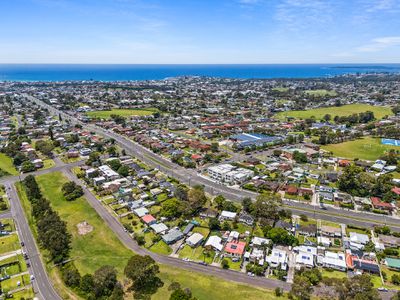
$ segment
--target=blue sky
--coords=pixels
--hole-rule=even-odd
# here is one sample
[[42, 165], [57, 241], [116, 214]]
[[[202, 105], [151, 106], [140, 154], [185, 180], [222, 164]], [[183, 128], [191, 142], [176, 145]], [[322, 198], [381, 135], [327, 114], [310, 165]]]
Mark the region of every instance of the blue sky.
[[355, 63], [400, 62], [400, 0], [171, 0], [1, 0], [0, 5], [0, 63], [281, 63]]

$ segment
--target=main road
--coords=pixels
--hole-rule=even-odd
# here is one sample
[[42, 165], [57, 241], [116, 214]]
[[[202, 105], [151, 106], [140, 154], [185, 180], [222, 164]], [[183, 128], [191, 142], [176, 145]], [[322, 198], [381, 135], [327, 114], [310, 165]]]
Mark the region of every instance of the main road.
[[[245, 197], [255, 198], [257, 193], [235, 188], [229, 187], [200, 176], [194, 169], [186, 169], [155, 153], [141, 145], [129, 139], [114, 132], [92, 124], [83, 123], [75, 117], [57, 109], [34, 97], [27, 94], [23, 94], [27, 99], [46, 109], [52, 114], [56, 116], [61, 116], [64, 120], [68, 120], [73, 124], [78, 124], [89, 130], [105, 137], [114, 139], [121, 148], [125, 149], [126, 153], [134, 156], [140, 159], [147, 164], [158, 169], [166, 174], [179, 180], [191, 186], [196, 185], [200, 185], [204, 186], [206, 192], [212, 195], [220, 194], [233, 201], [239, 202]], [[358, 212], [349, 210], [327, 207], [323, 208], [304, 203], [284, 200], [284, 205], [295, 213], [339, 223], [357, 225], [365, 227], [371, 227], [375, 225], [387, 225], [393, 230], [400, 231], [400, 219], [394, 217], [363, 212]]]
[[30, 262], [30, 272], [34, 277], [33, 283], [32, 283], [35, 293], [38, 293], [38, 297], [43, 300], [53, 299], [55, 300], [62, 299], [55, 290], [48, 276], [43, 263], [36, 243], [26, 218], [14, 184], [7, 182], [5, 186], [11, 207], [11, 214], [16, 223], [16, 227], [20, 238], [24, 243], [23, 251], [28, 254]]

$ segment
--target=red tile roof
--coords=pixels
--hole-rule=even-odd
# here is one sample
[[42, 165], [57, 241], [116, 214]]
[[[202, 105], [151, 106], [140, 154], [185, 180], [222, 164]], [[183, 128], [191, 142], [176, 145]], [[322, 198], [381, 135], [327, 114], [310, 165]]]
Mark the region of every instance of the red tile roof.
[[229, 242], [231, 243], [227, 243], [225, 247], [225, 251], [232, 254], [236, 254], [243, 255], [245, 250], [246, 244], [245, 242]]
[[141, 218], [143, 221], [144, 222], [147, 224], [148, 224], [156, 220], [152, 215], [148, 214], [149, 215], [146, 215]]

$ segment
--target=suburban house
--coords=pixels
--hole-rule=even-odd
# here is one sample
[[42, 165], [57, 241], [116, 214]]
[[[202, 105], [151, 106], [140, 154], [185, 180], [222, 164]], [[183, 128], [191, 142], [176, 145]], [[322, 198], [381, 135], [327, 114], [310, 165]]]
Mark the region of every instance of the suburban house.
[[210, 236], [205, 244], [205, 247], [209, 246], [213, 248], [215, 250], [221, 252], [223, 248], [222, 239], [220, 237], [216, 236]]
[[186, 243], [191, 247], [193, 248], [198, 246], [203, 240], [204, 238], [202, 234], [196, 232], [191, 235], [191, 236], [186, 239]]

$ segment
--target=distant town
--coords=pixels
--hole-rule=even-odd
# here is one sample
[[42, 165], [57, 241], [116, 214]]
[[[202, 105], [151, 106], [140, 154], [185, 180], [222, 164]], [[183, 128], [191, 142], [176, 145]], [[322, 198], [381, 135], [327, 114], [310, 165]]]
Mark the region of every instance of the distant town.
[[[350, 296], [357, 292], [364, 299], [387, 299], [400, 296], [400, 193], [400, 75], [380, 73], [309, 79], [232, 79], [201, 77], [180, 77], [161, 80], [101, 82], [93, 81], [37, 82], [0, 82], [0, 241], [1, 297], [56, 299], [196, 299], [196, 292], [207, 286], [229, 285], [233, 299], [240, 298], [239, 290], [244, 288], [250, 299], [362, 299]], [[184, 292], [192, 281], [204, 286]]]

